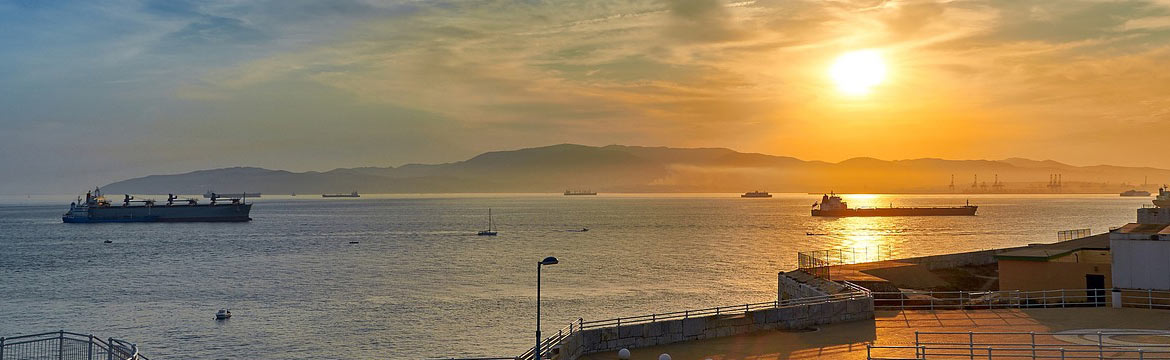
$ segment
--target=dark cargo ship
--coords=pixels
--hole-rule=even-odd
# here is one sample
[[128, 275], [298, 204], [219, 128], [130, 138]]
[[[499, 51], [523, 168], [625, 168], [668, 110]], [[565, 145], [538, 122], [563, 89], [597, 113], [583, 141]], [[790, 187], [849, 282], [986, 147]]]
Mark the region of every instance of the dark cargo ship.
[[742, 198], [770, 198], [773, 196], [769, 193], [764, 191], [751, 191], [753, 192], [748, 192], [741, 195]]
[[846, 202], [842, 201], [840, 197], [833, 194], [824, 195], [819, 203], [814, 203], [811, 212], [812, 216], [841, 217], [884, 216], [975, 216], [978, 207], [970, 204], [956, 207], [900, 207], [878, 208], [849, 208]]
[[96, 189], [92, 192], [87, 192], [84, 203], [80, 200], [71, 204], [69, 211], [61, 217], [64, 223], [137, 222], [244, 222], [252, 220], [249, 216], [251, 205], [246, 203], [244, 198], [221, 199], [217, 194], [211, 195], [209, 204], [200, 204], [194, 199], [181, 199], [172, 194], [168, 195], [166, 204], [158, 205], [153, 199], [138, 200], [126, 194], [121, 204], [112, 203], [101, 194], [100, 189]]

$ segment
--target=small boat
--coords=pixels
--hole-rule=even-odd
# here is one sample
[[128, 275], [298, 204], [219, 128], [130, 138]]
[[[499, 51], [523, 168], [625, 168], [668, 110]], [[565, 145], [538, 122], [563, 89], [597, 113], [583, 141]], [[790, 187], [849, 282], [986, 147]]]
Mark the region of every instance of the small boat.
[[1120, 193], [1120, 196], [1125, 197], [1147, 197], [1151, 195], [1151, 193], [1147, 191], [1132, 189], [1134, 190], [1130, 190]]
[[477, 235], [480, 236], [495, 236], [498, 234], [494, 229], [492, 218], [492, 215], [490, 207], [489, 210], [489, 226], [487, 230], [483, 230], [478, 232]]
[[773, 196], [769, 193], [764, 191], [751, 191], [753, 192], [748, 192], [741, 195], [742, 198], [770, 198]]
[[111, 240], [106, 240], [103, 242], [108, 244], [114, 242]]
[[349, 244], [359, 244], [359, 242], [357, 241], [350, 241]]
[[225, 309], [221, 309], [216, 313], [215, 318], [217, 320], [225, 320], [230, 319], [232, 315], [230, 311], [230, 310]]

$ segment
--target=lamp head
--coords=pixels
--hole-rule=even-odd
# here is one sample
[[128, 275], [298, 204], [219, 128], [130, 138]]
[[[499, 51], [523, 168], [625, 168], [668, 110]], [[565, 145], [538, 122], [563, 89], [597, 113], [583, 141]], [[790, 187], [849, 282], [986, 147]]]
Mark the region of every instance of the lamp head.
[[540, 264], [538, 265], [549, 265], [558, 264], [559, 260], [555, 257], [549, 256], [551, 257], [547, 257], [538, 263]]

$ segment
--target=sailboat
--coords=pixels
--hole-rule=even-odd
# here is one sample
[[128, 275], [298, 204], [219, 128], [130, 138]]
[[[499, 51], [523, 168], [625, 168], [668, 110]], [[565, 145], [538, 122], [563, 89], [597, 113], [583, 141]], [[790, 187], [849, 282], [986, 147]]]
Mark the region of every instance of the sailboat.
[[478, 232], [477, 235], [480, 236], [495, 236], [498, 234], [497, 233], [494, 229], [492, 219], [491, 209], [489, 207], [489, 226], [487, 230], [483, 230]]

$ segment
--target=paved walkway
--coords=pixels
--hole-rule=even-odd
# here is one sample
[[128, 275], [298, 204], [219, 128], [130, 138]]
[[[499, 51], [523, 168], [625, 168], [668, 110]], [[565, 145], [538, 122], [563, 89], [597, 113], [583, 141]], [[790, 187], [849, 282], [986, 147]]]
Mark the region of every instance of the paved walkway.
[[[798, 332], [770, 331], [723, 338], [688, 342], [632, 350], [632, 360], [656, 360], [659, 354], [669, 353], [674, 360], [761, 360], [784, 359], [866, 359], [866, 343], [878, 345], [913, 345], [915, 331], [971, 331], [1052, 332], [1083, 329], [1147, 329], [1170, 330], [1170, 311], [1163, 310], [1094, 308], [1069, 308], [1065, 309], [1002, 309], [998, 310], [878, 312], [874, 320], [820, 326], [816, 331]], [[586, 355], [583, 360], [617, 360], [615, 352]], [[1076, 342], [1075, 336], [1068, 337], [1051, 337], [1037, 342], [1058, 343]], [[1136, 337], [1147, 343], [1170, 343], [1170, 337], [1154, 337]], [[1006, 341], [983, 335], [982, 341]]]

